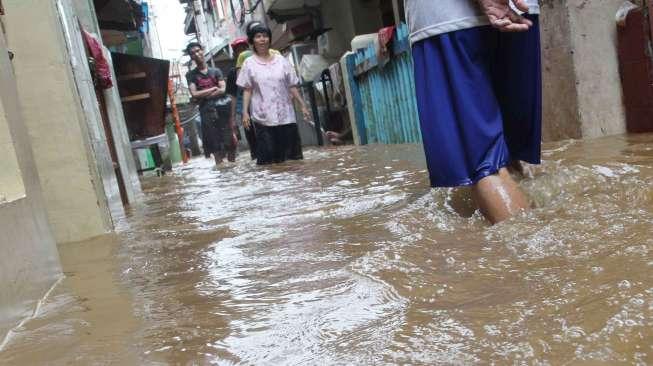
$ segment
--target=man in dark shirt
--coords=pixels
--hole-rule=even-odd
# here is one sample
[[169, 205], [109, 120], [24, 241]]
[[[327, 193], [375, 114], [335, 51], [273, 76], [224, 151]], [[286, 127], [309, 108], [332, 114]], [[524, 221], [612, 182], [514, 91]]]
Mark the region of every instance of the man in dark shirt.
[[202, 138], [204, 153], [207, 158], [213, 155], [218, 167], [226, 156], [229, 161], [235, 161], [236, 146], [235, 127], [231, 118], [231, 98], [226, 95], [226, 84], [222, 72], [218, 69], [208, 67], [205, 61], [203, 47], [198, 43], [193, 42], [187, 46], [186, 51], [195, 63], [197, 67], [186, 74], [189, 89], [193, 98], [199, 101], [200, 114], [202, 122]]

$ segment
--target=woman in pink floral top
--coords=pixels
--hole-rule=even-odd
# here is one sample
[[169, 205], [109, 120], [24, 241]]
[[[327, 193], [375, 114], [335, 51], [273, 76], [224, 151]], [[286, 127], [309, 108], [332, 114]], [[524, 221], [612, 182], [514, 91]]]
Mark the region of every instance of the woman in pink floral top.
[[256, 26], [248, 33], [248, 40], [253, 46], [254, 54], [244, 62], [237, 79], [237, 85], [243, 89], [243, 125], [248, 128], [252, 124], [256, 132], [257, 148], [257, 164], [262, 165], [282, 162], [288, 160], [301, 160], [303, 156], [292, 98], [299, 102], [305, 119], [310, 120], [312, 116], [298, 90], [299, 78], [290, 63], [282, 56], [270, 52], [271, 30], [263, 26]]

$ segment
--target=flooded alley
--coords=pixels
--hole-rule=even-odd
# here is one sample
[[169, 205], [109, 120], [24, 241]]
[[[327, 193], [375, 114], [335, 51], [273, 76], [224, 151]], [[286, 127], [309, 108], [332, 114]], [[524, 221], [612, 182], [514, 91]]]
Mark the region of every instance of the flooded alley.
[[532, 199], [535, 209], [491, 228], [475, 210], [467, 192], [429, 188], [420, 145], [393, 145], [307, 150], [306, 161], [260, 168], [242, 154], [235, 165], [218, 171], [212, 169], [212, 160], [196, 159], [165, 176], [143, 179], [144, 198], [117, 223], [117, 235], [59, 247], [65, 278], [54, 290], [34, 318], [15, 330], [0, 357], [1, 365], [341, 365], [593, 364], [653, 364], [653, 134], [546, 144], [543, 165], [529, 168], [520, 184]]

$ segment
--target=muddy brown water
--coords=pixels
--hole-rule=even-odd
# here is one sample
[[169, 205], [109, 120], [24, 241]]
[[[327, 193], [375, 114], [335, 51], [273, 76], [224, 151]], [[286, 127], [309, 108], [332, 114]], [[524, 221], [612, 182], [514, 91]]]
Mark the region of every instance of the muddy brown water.
[[37, 317], [18, 330], [0, 357], [0, 364], [253, 365], [424, 365], [521, 364], [538, 365], [653, 364], [653, 134], [546, 145], [544, 165], [530, 168], [520, 184], [533, 200], [534, 209], [492, 228], [476, 213], [466, 191], [429, 190], [420, 146], [370, 146], [308, 151], [306, 161], [261, 169], [242, 156], [235, 167], [213, 172], [210, 160], [195, 160], [166, 177], [144, 179], [144, 199], [118, 222], [119, 234], [87, 242], [60, 246], [66, 278], [52, 294]]

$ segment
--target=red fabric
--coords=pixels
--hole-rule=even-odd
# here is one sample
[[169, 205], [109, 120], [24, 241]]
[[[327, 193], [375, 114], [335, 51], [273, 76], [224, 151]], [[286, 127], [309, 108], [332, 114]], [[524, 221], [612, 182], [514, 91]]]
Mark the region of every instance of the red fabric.
[[95, 72], [98, 86], [104, 89], [110, 89], [113, 85], [110, 66], [103, 53], [102, 46], [96, 38], [85, 30], [82, 29], [84, 39], [88, 51], [95, 61]]
[[389, 26], [391, 27], [382, 28], [378, 33], [379, 42], [381, 49], [386, 50], [393, 39], [396, 27], [394, 26]]

